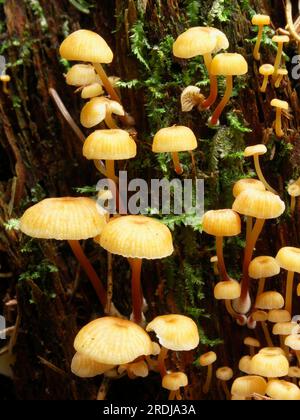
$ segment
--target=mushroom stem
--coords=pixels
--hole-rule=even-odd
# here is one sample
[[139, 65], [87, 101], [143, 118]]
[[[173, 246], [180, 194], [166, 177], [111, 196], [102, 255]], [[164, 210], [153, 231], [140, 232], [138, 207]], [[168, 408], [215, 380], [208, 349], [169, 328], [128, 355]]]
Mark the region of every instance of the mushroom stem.
[[135, 259], [129, 259], [130, 263], [132, 272], [132, 294], [133, 316], [133, 320], [136, 324], [140, 325], [142, 320], [142, 300], [141, 279], [142, 259], [133, 258]]
[[292, 316], [292, 301], [293, 295], [294, 277], [294, 272], [290, 271], [288, 272], [286, 288], [286, 293], [285, 308]]
[[226, 79], [226, 90], [224, 96], [222, 100], [214, 112], [214, 113], [211, 119], [211, 125], [217, 125], [219, 121], [219, 119], [224, 109], [229, 101], [230, 100], [233, 89], [233, 76], [227, 76]]
[[241, 303], [245, 302], [248, 296], [250, 282], [249, 271], [248, 273], [250, 263], [252, 259], [255, 246], [260, 234], [261, 233], [265, 223], [265, 219], [257, 219], [246, 246], [244, 258], [243, 269], [243, 274], [241, 286], [242, 288], [241, 295], [240, 299]]
[[268, 327], [266, 323], [266, 322], [262, 321], [264, 322], [261, 322], [262, 327], [263, 331], [268, 347], [274, 347], [273, 341], [272, 341]]
[[226, 399], [230, 401], [231, 399], [231, 394], [228, 387], [227, 382], [223, 381], [221, 381], [221, 385], [226, 396]]
[[253, 55], [255, 59], [255, 60], [259, 61], [260, 59], [260, 52], [259, 52], [262, 39], [263, 33], [263, 26], [259, 26], [258, 30], [258, 34], [256, 44], [254, 50]]
[[285, 341], [286, 337], [281, 335], [280, 338], [280, 347], [284, 350], [287, 357], [289, 357], [289, 348], [285, 345]]
[[106, 160], [106, 170], [107, 178], [113, 181], [117, 180], [116, 179], [115, 170], [115, 164], [114, 160]]
[[284, 136], [284, 131], [282, 129], [282, 120], [281, 118], [282, 112], [281, 108], [277, 108], [276, 111], [275, 131], [277, 136], [281, 138], [282, 137]]
[[297, 360], [298, 362], [299, 367], [300, 365], [300, 351], [296, 351], [295, 353], [296, 353]]
[[173, 162], [175, 171], [178, 175], [182, 175], [183, 174], [183, 170], [182, 166], [180, 162], [179, 153], [177, 152], [173, 152], [172, 155]]
[[277, 192], [269, 185], [264, 176], [260, 165], [259, 155], [254, 155], [254, 162], [257, 175], [260, 181], [265, 185], [266, 189], [273, 193], [277, 195]]
[[274, 69], [273, 80], [275, 80], [276, 79], [278, 74], [278, 70], [280, 67], [281, 61], [283, 50], [283, 44], [281, 41], [278, 45], [277, 55], [275, 60]]
[[207, 376], [206, 381], [203, 387], [203, 392], [204, 394], [208, 394], [209, 392], [212, 379], [213, 371], [213, 366], [212, 364], [208, 366], [207, 372]]
[[247, 216], [246, 221], [246, 241], [247, 243], [249, 239], [253, 228], [253, 218], [249, 216]]
[[167, 374], [167, 370], [166, 368], [165, 361], [168, 355], [168, 351], [170, 351], [164, 347], [161, 347], [161, 350], [158, 359], [158, 369], [160, 373], [162, 379]]
[[265, 75], [264, 78], [262, 85], [260, 89], [261, 92], [264, 93], [266, 92], [269, 80], [269, 76]]
[[113, 87], [108, 77], [107, 76], [105, 71], [103, 67], [100, 63], [93, 63], [93, 65], [101, 80], [106, 91], [109, 95], [111, 99], [121, 103], [119, 96]]
[[111, 113], [109, 112], [107, 112], [105, 119], [105, 124], [106, 124], [108, 128], [113, 129], [117, 129], [119, 128], [117, 124], [113, 118]]
[[113, 263], [112, 258], [112, 254], [110, 253], [109, 252], [107, 256], [108, 260], [107, 262], [108, 266], [107, 285], [107, 301], [105, 311], [106, 314], [110, 314], [111, 312], [112, 301], [113, 295], [113, 272], [112, 267]]
[[276, 87], [274, 88], [279, 88], [284, 77], [283, 75], [279, 75], [276, 80], [274, 86]]
[[252, 359], [255, 355], [255, 348], [252, 346], [250, 346], [250, 355]]
[[223, 237], [216, 237], [216, 245], [218, 261], [218, 267], [221, 281], [230, 281], [230, 278], [227, 272], [224, 259], [223, 248]]
[[292, 196], [291, 199], [291, 204], [290, 211], [292, 216], [294, 215], [296, 207], [296, 197]]
[[177, 395], [177, 391], [171, 391], [169, 395], [169, 401], [173, 401], [175, 400]]
[[69, 244], [75, 256], [83, 269], [87, 275], [104, 309], [106, 305], [106, 291], [101, 281], [96, 272], [92, 266], [89, 260], [84, 253], [79, 241], [73, 240], [69, 240]]
[[256, 298], [256, 302], [258, 298], [263, 292], [264, 292], [266, 280], [265, 278], [261, 278], [259, 281], [259, 282]]
[[218, 81], [216, 76], [212, 75], [210, 75], [210, 94], [208, 98], [204, 100], [205, 101], [201, 104], [201, 108], [206, 109], [210, 108], [216, 101], [218, 96]]
[[10, 94], [10, 92], [8, 88], [8, 83], [7, 82], [3, 82], [3, 92], [8, 95]]

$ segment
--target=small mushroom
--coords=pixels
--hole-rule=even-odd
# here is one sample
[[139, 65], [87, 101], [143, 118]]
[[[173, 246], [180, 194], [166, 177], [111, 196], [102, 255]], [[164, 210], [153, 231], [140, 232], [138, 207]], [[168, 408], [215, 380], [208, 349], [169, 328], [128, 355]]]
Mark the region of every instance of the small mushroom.
[[67, 85], [71, 86], [80, 87], [85, 87], [91, 85], [95, 83], [100, 83], [100, 79], [98, 75], [97, 75], [93, 66], [89, 64], [76, 64], [70, 68], [65, 76]]
[[243, 373], [247, 373], [245, 374], [250, 375], [252, 374], [251, 367], [251, 361], [252, 357], [249, 355], [242, 357], [239, 362], [239, 370]]
[[252, 337], [246, 337], [244, 341], [244, 345], [248, 346], [250, 349], [250, 355], [252, 358], [255, 354], [255, 349], [261, 347], [261, 343], [256, 339], [255, 339]]
[[99, 124], [104, 120], [108, 128], [113, 129], [117, 129], [118, 127], [116, 123], [112, 117], [112, 114], [123, 116], [126, 114], [122, 106], [118, 102], [102, 97], [91, 99], [83, 108], [81, 112], [80, 120], [82, 125], [86, 128], [91, 128]]
[[233, 76], [245, 75], [248, 71], [248, 65], [244, 57], [239, 54], [235, 54], [225, 53], [216, 55], [212, 61], [210, 69], [213, 76], [226, 76], [226, 90], [223, 98], [221, 102], [215, 110], [211, 119], [210, 123], [213, 127], [219, 123], [219, 119], [223, 111], [230, 99], [232, 94], [233, 88]]
[[249, 276], [255, 280], [259, 280], [259, 284], [257, 292], [257, 297], [263, 293], [265, 288], [266, 279], [276, 276], [280, 273], [280, 267], [275, 258], [267, 256], [261, 256], [256, 258], [250, 263], [249, 268]]
[[274, 72], [273, 76], [274, 80], [276, 80], [278, 75], [278, 71], [280, 67], [283, 53], [283, 47], [284, 43], [289, 43], [290, 39], [289, 36], [283, 35], [275, 35], [272, 39], [273, 42], [279, 45], [278, 46], [277, 54], [274, 66]]
[[300, 390], [298, 386], [289, 382], [282, 380], [271, 380], [268, 384], [266, 391], [266, 394], [274, 400], [281, 401], [291, 401], [300, 400]]
[[288, 102], [279, 100], [277, 99], [273, 99], [271, 102], [271, 106], [275, 108], [276, 108], [276, 112], [275, 129], [276, 135], [280, 138], [284, 137], [284, 132], [282, 128], [282, 110], [287, 111], [289, 110], [289, 106]]
[[256, 43], [253, 54], [255, 59], [255, 60], [259, 61], [260, 59], [260, 48], [263, 34], [264, 26], [266, 26], [270, 25], [271, 21], [270, 16], [266, 15], [254, 15], [252, 19], [252, 24], [256, 26], [258, 26], [258, 34]]
[[212, 352], [208, 352], [208, 353], [202, 355], [199, 359], [199, 364], [203, 367], [207, 367], [207, 375], [205, 383], [203, 387], [203, 393], [208, 395], [210, 388], [213, 375], [213, 364], [217, 361], [217, 357], [216, 353]]
[[278, 336], [280, 336], [280, 339], [281, 347], [285, 352], [286, 355], [289, 356], [289, 351], [285, 343], [285, 339], [289, 336], [293, 334], [297, 334], [300, 333], [300, 328], [298, 324], [293, 322], [279, 322], [274, 325], [273, 330], [273, 335]]
[[8, 84], [11, 80], [11, 77], [9, 75], [3, 74], [4, 75], [0, 75], [0, 80], [3, 84], [3, 92], [8, 95], [10, 93], [8, 88]]
[[170, 391], [169, 400], [169, 401], [178, 400], [182, 400], [182, 395], [181, 397], [180, 389], [185, 387], [188, 386], [188, 379], [186, 374], [182, 372], [178, 372], [174, 373], [169, 373], [163, 377], [162, 382], [162, 387]]
[[288, 188], [288, 194], [290, 195], [291, 199], [291, 204], [290, 209], [292, 217], [293, 216], [295, 212], [296, 208], [296, 200], [299, 196], [300, 198], [300, 179], [295, 182], [291, 183]]
[[222, 387], [227, 399], [227, 400], [231, 400], [231, 396], [230, 392], [228, 388], [228, 384], [227, 383], [232, 379], [234, 374], [232, 369], [228, 367], [222, 367], [218, 369], [217, 368], [216, 375], [217, 379], [221, 382]]
[[185, 88], [181, 95], [181, 102], [182, 112], [190, 112], [193, 108], [197, 106], [197, 107], [204, 101], [204, 97], [200, 92], [200, 88], [199, 88], [195, 86], [187, 86], [189, 87]]
[[274, 71], [274, 66], [269, 64], [263, 64], [259, 69], [259, 73], [264, 76], [263, 83], [261, 87], [260, 86], [260, 91], [263, 93], [265, 93], [269, 82], [269, 76], [273, 75]]
[[90, 99], [103, 95], [104, 93], [102, 86], [100, 83], [95, 83], [93, 84], [92, 84], [83, 88], [81, 93], [81, 97], [84, 99]]
[[244, 376], [246, 377], [237, 378], [234, 382], [231, 389], [231, 393], [233, 396], [237, 396], [244, 400], [252, 398], [254, 394], [265, 395], [267, 386], [267, 382], [262, 377], [258, 376]]
[[288, 75], [288, 70], [286, 69], [278, 69], [277, 73], [277, 77], [274, 85], [276, 87], [274, 88], [279, 88], [284, 78], [284, 77]]
[[297, 358], [299, 366], [300, 364], [300, 341], [299, 326], [298, 324], [294, 327], [293, 332], [293, 333], [287, 337], [285, 341], [285, 345], [289, 347], [293, 350], [295, 351]]
[[253, 357], [251, 361], [251, 369], [254, 375], [257, 375], [271, 379], [274, 378], [284, 377], [288, 375], [289, 367], [289, 363], [287, 359], [283, 353], [282, 349], [271, 348], [273, 349], [266, 348], [261, 350], [258, 354]]

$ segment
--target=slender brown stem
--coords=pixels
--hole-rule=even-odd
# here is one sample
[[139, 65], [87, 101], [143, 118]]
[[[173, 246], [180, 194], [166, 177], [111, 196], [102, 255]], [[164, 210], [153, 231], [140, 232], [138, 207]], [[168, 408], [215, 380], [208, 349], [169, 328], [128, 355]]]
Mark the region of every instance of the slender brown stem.
[[177, 391], [171, 391], [169, 395], [169, 401], [174, 401], [176, 399]]
[[246, 223], [246, 243], [248, 242], [253, 228], [253, 218], [249, 216], [247, 216]]
[[224, 97], [214, 112], [214, 113], [211, 119], [211, 125], [217, 125], [219, 121], [221, 115], [224, 109], [229, 101], [230, 100], [233, 89], [233, 77], [231, 76], [227, 76], [226, 79], [226, 90], [224, 96]]
[[274, 347], [273, 341], [272, 341], [268, 327], [266, 322], [261, 322], [262, 327], [263, 331], [268, 347]]
[[286, 293], [285, 308], [292, 316], [292, 305], [293, 295], [294, 277], [295, 273], [291, 271], [288, 272], [286, 287]]
[[117, 129], [119, 128], [117, 124], [113, 118], [111, 113], [107, 112], [105, 119], [105, 122], [108, 128], [113, 129]]
[[111, 160], [106, 160], [106, 170], [107, 178], [115, 182], [116, 178], [115, 173], [115, 161]]
[[158, 358], [158, 369], [160, 373], [162, 379], [165, 375], [166, 377], [167, 372], [166, 365], [165, 366], [165, 361], [168, 355], [169, 350], [164, 347], [161, 347], [161, 351]]
[[106, 91], [109, 95], [111, 99], [121, 103], [120, 97], [119, 96], [115, 90], [106, 74], [106, 73], [103, 67], [100, 63], [93, 63], [93, 65], [101, 80]]
[[264, 292], [266, 280], [267, 279], [263, 278], [259, 280], [259, 284], [257, 292], [256, 300], [256, 302], [259, 296], [260, 295]]
[[141, 280], [142, 259], [130, 259], [130, 263], [132, 271], [132, 295], [133, 315], [133, 319], [135, 323], [140, 324], [142, 320], [142, 302], [141, 295], [142, 297]]
[[262, 38], [263, 32], [263, 26], [259, 26], [257, 39], [253, 54], [255, 60], [259, 61], [260, 59], [260, 51], [259, 53]]
[[241, 286], [242, 288], [240, 301], [242, 302], [246, 301], [248, 295], [250, 282], [249, 271], [248, 273], [250, 263], [251, 263], [256, 243], [263, 228], [265, 223], [265, 219], [257, 219], [254, 227], [251, 234], [245, 250], [243, 269], [243, 276]]
[[296, 197], [292, 196], [291, 197], [291, 205], [290, 212], [291, 210], [291, 215], [294, 215], [296, 207]]
[[174, 152], [171, 154], [172, 156], [175, 172], [179, 175], [181, 175], [183, 174], [183, 170], [182, 166], [180, 162], [179, 154], [178, 152]]
[[83, 251], [79, 241], [69, 240], [69, 244], [75, 256], [80, 264], [87, 275], [104, 309], [106, 305], [106, 291], [101, 281], [93, 267]]
[[231, 280], [227, 272], [225, 263], [224, 259], [223, 248], [223, 237], [216, 237], [216, 245], [218, 261], [218, 267], [221, 281], [229, 281]]
[[216, 101], [218, 96], [218, 81], [216, 76], [212, 75], [210, 75], [210, 94], [208, 98], [201, 104], [201, 108], [206, 109], [210, 108]]
[[254, 161], [256, 172], [260, 181], [264, 184], [267, 190], [275, 194], [277, 194], [277, 193], [269, 184], [266, 180], [263, 174], [260, 164], [259, 155], [254, 155]]
[[207, 372], [207, 376], [206, 381], [203, 387], [203, 393], [208, 395], [210, 387], [212, 379], [213, 370], [213, 366], [212, 364], [208, 366]]
[[284, 131], [282, 129], [282, 117], [281, 119], [282, 112], [280, 108], [277, 108], [276, 111], [276, 115], [275, 128], [276, 134], [279, 138], [284, 137]]
[[111, 253], [108, 253], [107, 257], [108, 259], [108, 266], [107, 285], [107, 300], [105, 312], [106, 314], [110, 314], [111, 313], [111, 309], [113, 294], [113, 268], [112, 270], [113, 262], [113, 258]]
[[226, 396], [226, 399], [230, 401], [231, 399], [231, 394], [228, 388], [227, 382], [223, 381], [221, 381], [221, 384], [224, 392]]

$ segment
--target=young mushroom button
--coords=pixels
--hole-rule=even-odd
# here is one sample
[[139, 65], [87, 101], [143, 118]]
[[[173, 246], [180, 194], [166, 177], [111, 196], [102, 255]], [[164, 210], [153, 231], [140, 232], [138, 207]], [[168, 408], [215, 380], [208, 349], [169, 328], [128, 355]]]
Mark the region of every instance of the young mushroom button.
[[276, 110], [275, 130], [276, 134], [279, 138], [284, 137], [284, 132], [282, 128], [282, 111], [287, 111], [289, 110], [289, 106], [288, 102], [279, 100], [277, 99], [273, 99], [271, 102], [271, 106], [275, 108]]
[[261, 88], [260, 86], [260, 91], [263, 93], [265, 93], [268, 85], [269, 80], [269, 76], [273, 75], [274, 71], [274, 66], [273, 66], [269, 64], [263, 64], [259, 69], [259, 73], [264, 76], [263, 82]]
[[266, 15], [254, 15], [252, 19], [252, 24], [256, 26], [258, 26], [258, 34], [256, 43], [253, 54], [255, 60], [259, 61], [260, 59], [260, 48], [263, 35], [263, 31], [264, 27], [270, 25], [271, 21], [270, 16]]
[[216, 353], [212, 352], [209, 352], [199, 357], [199, 364], [203, 367], [207, 367], [207, 375], [205, 383], [203, 387], [203, 392], [204, 394], [208, 394], [210, 389], [211, 384], [213, 375], [213, 364], [217, 361], [217, 357]]
[[170, 391], [169, 399], [170, 401], [175, 400], [182, 400], [180, 389], [186, 387], [188, 384], [188, 379], [186, 374], [182, 372], [178, 372], [174, 373], [170, 373], [164, 376], [162, 380], [162, 387]]

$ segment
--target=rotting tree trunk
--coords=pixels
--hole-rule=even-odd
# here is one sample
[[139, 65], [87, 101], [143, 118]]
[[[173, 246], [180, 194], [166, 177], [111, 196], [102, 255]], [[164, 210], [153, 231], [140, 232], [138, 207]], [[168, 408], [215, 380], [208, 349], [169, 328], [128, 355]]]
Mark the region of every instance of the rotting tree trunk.
[[[169, 34], [175, 37], [187, 27], [187, 8], [191, 1], [169, 0], [162, 2], [158, 0], [105, 0], [90, 2], [93, 6], [88, 15], [79, 12], [66, 0], [31, 1], [7, 0], [1, 10], [1, 20], [4, 24], [0, 39], [11, 44], [3, 52], [11, 66], [9, 72], [12, 77], [10, 97], [0, 93], [0, 271], [12, 275], [0, 281], [0, 313], [4, 313], [9, 323], [17, 325], [14, 341], [16, 364], [14, 368], [16, 395], [20, 399], [94, 399], [102, 379], [84, 381], [75, 379], [70, 373], [70, 362], [73, 355], [73, 340], [78, 329], [92, 318], [102, 314], [93, 293], [76, 264], [66, 244], [40, 241], [29, 241], [18, 232], [4, 229], [1, 223], [19, 217], [28, 206], [47, 196], [75, 195], [74, 187], [96, 184], [97, 176], [92, 166], [82, 158], [81, 144], [52, 103], [48, 93], [50, 86], [57, 90], [77, 122], [81, 104], [70, 88], [66, 87], [63, 76], [64, 68], [58, 60], [58, 47], [65, 33], [81, 28], [88, 28], [100, 33], [115, 51], [115, 60], [109, 71], [127, 81], [142, 78], [145, 70], [131, 53], [130, 42], [131, 30], [139, 18], [142, 9], [145, 29], [151, 48]], [[274, 144], [275, 161], [265, 162], [264, 170], [273, 186], [283, 195], [286, 183], [294, 175], [299, 164], [298, 128], [299, 116], [298, 96], [292, 81], [287, 81], [279, 92], [280, 98], [290, 101], [292, 118], [284, 121], [288, 134], [284, 141], [295, 146], [288, 162], [277, 158], [283, 147], [267, 135], [268, 128], [272, 127], [274, 115], [268, 102], [277, 94], [270, 88], [266, 97], [258, 92], [259, 82], [258, 67], [252, 58], [252, 46], [244, 40], [253, 37], [248, 17], [240, 6], [242, 2], [235, 0], [230, 2], [233, 11], [230, 19], [222, 24], [215, 20], [214, 25], [223, 30], [229, 37], [232, 51], [240, 52], [248, 59], [250, 71], [246, 86], [230, 105], [243, 114], [252, 131], [246, 138], [247, 145], [265, 141]], [[218, 346], [219, 365], [234, 365], [243, 353], [242, 336], [250, 333], [233, 325], [225, 313], [222, 305], [214, 301], [212, 295], [213, 276], [207, 263], [211, 254], [205, 239], [199, 237], [200, 248], [197, 257], [207, 270], [206, 299], [202, 306], [213, 318], [209, 321], [203, 320], [203, 328], [207, 335], [225, 340], [224, 346]], [[144, 273], [144, 284], [152, 316], [162, 311], [178, 311], [176, 292], [163, 293], [166, 287], [164, 267], [150, 263]], [[153, 126], [149, 120], [148, 95], [145, 88], [121, 90], [125, 108], [135, 117], [141, 152], [149, 152], [149, 146], [144, 144], [144, 135], [149, 138]], [[284, 244], [299, 245], [299, 218], [293, 223], [287, 218], [279, 225], [268, 223], [263, 240], [258, 244], [261, 252], [272, 255]], [[122, 259], [115, 258], [115, 282], [115, 303], [124, 313], [129, 314], [130, 302], [128, 267]], [[188, 124], [202, 138], [213, 139], [214, 133], [207, 128], [205, 118], [195, 111], [191, 115], [182, 115], [179, 110], [179, 99], [182, 86], [170, 87], [170, 99], [174, 94], [178, 99], [178, 109], [174, 114], [172, 123]], [[275, 26], [285, 27], [283, 6], [276, 1], [249, 0], [249, 5], [257, 12], [271, 14]], [[190, 368], [194, 355], [172, 360], [177, 369], [185, 368], [190, 372], [191, 384], [187, 394], [189, 398], [202, 398], [199, 370]], [[151, 382], [126, 383], [128, 399], [134, 389], [140, 399], [155, 399], [159, 393], [159, 378], [154, 377]], [[102, 278], [106, 278], [106, 256], [93, 244], [87, 243], [87, 252]], [[222, 165], [216, 178], [208, 176], [207, 186], [209, 194], [217, 184], [222, 187]], [[202, 16], [206, 16], [218, 2], [199, 0]], [[122, 382], [113, 385], [109, 398], [122, 398]], [[205, 150], [198, 155], [199, 170], [205, 173]], [[227, 205], [223, 194], [211, 204], [216, 208]], [[174, 72], [180, 72], [185, 64], [174, 59]], [[274, 52], [264, 50], [265, 62], [274, 60]], [[184, 265], [185, 250], [178, 250], [181, 269]], [[8, 307], [4, 304], [17, 297], [18, 307]], [[130, 176], [141, 175], [141, 171], [133, 167]], [[216, 387], [210, 398], [221, 398]], [[147, 178], [153, 177], [151, 165], [146, 171]], [[282, 165], [274, 170], [274, 162], [278, 162]], [[160, 297], [159, 304], [155, 303], [155, 294]], [[227, 250], [227, 257], [236, 258]], [[58, 272], [53, 272], [52, 266], [58, 267]], [[193, 24], [204, 24], [200, 19]]]

